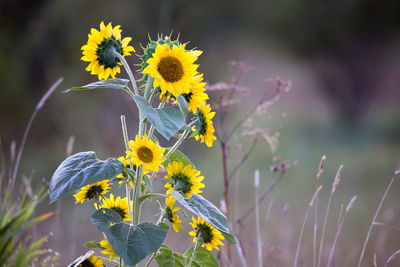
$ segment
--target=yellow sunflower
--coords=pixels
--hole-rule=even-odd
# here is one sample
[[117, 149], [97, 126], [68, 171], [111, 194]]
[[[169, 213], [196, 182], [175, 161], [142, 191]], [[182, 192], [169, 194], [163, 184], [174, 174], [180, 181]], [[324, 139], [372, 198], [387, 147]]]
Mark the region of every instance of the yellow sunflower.
[[196, 140], [200, 140], [201, 144], [205, 142], [208, 147], [212, 147], [213, 142], [216, 140], [215, 134], [214, 136], [215, 131], [212, 120], [215, 116], [215, 112], [212, 112], [211, 109], [210, 105], [206, 104], [207, 103], [202, 103], [199, 108], [197, 112], [197, 116], [200, 121], [200, 128], [195, 130], [198, 130], [198, 134], [195, 137]]
[[135, 140], [129, 141], [129, 145], [130, 151], [125, 152], [133, 164], [137, 166], [143, 166], [144, 169], [153, 171], [158, 172], [160, 167], [161, 163], [165, 161], [164, 155], [165, 149], [160, 147], [157, 143], [150, 139], [146, 136], [136, 136]]
[[197, 242], [198, 239], [202, 247], [206, 247], [210, 252], [214, 247], [217, 251], [219, 249], [218, 245], [225, 245], [220, 241], [225, 239], [221, 232], [217, 229], [204, 220], [198, 216], [197, 221], [193, 216], [192, 219], [192, 223], [189, 224], [193, 227], [193, 231], [189, 232], [189, 235], [193, 236], [193, 243]]
[[170, 178], [174, 180], [174, 185], [170, 183], [165, 184], [165, 188], [168, 188], [166, 194], [171, 194], [172, 190], [178, 191], [185, 195], [189, 198], [192, 197], [193, 193], [202, 193], [201, 188], [206, 187], [201, 181], [205, 178], [202, 176], [200, 176], [201, 172], [197, 170], [191, 165], [189, 164], [184, 167], [183, 162], [174, 161], [169, 163], [166, 169], [167, 171], [167, 176], [164, 178]]
[[102, 240], [100, 243], [100, 245], [105, 249], [101, 251], [101, 253], [107, 255], [111, 258], [115, 258], [118, 257], [118, 256], [115, 251], [113, 247], [109, 243], [107, 240]]
[[167, 44], [158, 44], [151, 58], [146, 61], [148, 65], [143, 71], [144, 74], [148, 74], [154, 79], [153, 88], [160, 87], [161, 91], [161, 95], [164, 95], [167, 91], [176, 97], [183, 93], [189, 93], [189, 89], [193, 81], [193, 77], [197, 74], [198, 65], [194, 63], [202, 52], [198, 50], [194, 51], [185, 51], [185, 45], [173, 46], [172, 48]]
[[166, 206], [165, 211], [167, 220], [172, 224], [174, 230], [178, 233], [181, 230], [179, 229], [183, 229], [183, 226], [181, 225], [182, 221], [178, 215], [175, 213], [181, 209], [179, 208], [174, 206], [176, 199], [172, 196], [165, 199]]
[[88, 41], [86, 45], [82, 46], [81, 50], [83, 50], [81, 60], [90, 62], [86, 69], [94, 75], [98, 75], [99, 80], [106, 79], [110, 76], [115, 79], [115, 75], [120, 72], [120, 65], [123, 65], [114, 53], [116, 52], [123, 56], [127, 56], [131, 55], [131, 52], [135, 52], [134, 48], [128, 45], [132, 39], [131, 37], [121, 38], [121, 32], [120, 25], [112, 27], [111, 21], [106, 27], [103, 21], [100, 24], [100, 31], [92, 27], [91, 32], [88, 36]]
[[[129, 221], [130, 217], [128, 206], [128, 202], [127, 198], [122, 198], [118, 196], [116, 199], [113, 194], [110, 194], [108, 198], [102, 199], [101, 203], [99, 206], [96, 202], [94, 206], [98, 209], [105, 208], [110, 209], [118, 213], [121, 217], [123, 221]], [[132, 200], [130, 204], [132, 208], [133, 203]]]
[[86, 259], [81, 263], [77, 266], [80, 267], [88, 267], [86, 266], [95, 267], [102, 267], [104, 266], [103, 261], [99, 258], [93, 255], [92, 255]]
[[104, 180], [93, 184], [82, 187], [78, 193], [74, 195], [77, 204], [78, 203], [82, 203], [86, 200], [89, 200], [98, 199], [99, 196], [106, 194], [111, 187], [110, 185], [111, 185], [108, 180]]

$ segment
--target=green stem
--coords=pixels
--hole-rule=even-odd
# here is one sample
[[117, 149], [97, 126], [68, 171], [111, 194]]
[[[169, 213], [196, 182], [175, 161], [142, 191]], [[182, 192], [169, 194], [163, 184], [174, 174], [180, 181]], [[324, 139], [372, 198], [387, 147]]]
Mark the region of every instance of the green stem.
[[195, 247], [194, 247], [192, 255], [188, 265], [186, 266], [191, 267], [193, 261], [198, 248], [200, 244], [199, 240], [198, 238], [195, 244]]
[[100, 256], [96, 256], [96, 257], [101, 259], [101, 260], [116, 264], [120, 264], [118, 262], [105, 257]]
[[136, 81], [130, 68], [127, 62], [123, 56], [121, 54], [114, 50], [114, 55], [120, 60], [124, 67], [131, 81], [132, 85], [135, 95], [139, 95], [139, 92], [137, 86]]
[[177, 141], [173, 146], [168, 152], [165, 157], [165, 159], [168, 159], [171, 154], [175, 151], [184, 140], [190, 132], [191, 131], [185, 130], [181, 135]]
[[149, 76], [146, 84], [144, 96], [145, 100], [148, 101], [153, 90], [151, 90], [153, 86], [152, 87], [154, 79], [153, 78]]
[[163, 198], [169, 197], [168, 195], [156, 193], [147, 193], [149, 194], [145, 194], [140, 197], [139, 201], [141, 202], [145, 200], [146, 198], [151, 197], [165, 197]]
[[[128, 134], [125, 117], [123, 114], [121, 117], [121, 122], [123, 135], [124, 139], [125, 147], [126, 150], [129, 150], [129, 144], [128, 146], [129, 139]], [[130, 190], [129, 183], [126, 183], [126, 193], [128, 204], [128, 210], [130, 217], [132, 224], [133, 222], [133, 213], [132, 208], [130, 202], [131, 204]], [[131, 167], [132, 169], [132, 166]]]

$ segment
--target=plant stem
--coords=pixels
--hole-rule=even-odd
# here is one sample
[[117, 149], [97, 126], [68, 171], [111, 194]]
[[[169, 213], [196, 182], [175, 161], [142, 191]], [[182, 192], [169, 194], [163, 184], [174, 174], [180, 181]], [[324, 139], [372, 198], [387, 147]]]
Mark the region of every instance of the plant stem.
[[[125, 117], [124, 115], [121, 115], [121, 122], [123, 135], [124, 139], [125, 147], [126, 150], [129, 150], [129, 144], [128, 146], [129, 139], [128, 134]], [[132, 208], [130, 202], [131, 204], [130, 190], [129, 183], [126, 183], [126, 193], [128, 204], [128, 210], [130, 215], [131, 223], [133, 223], [133, 213]]]
[[191, 267], [193, 261], [198, 248], [200, 244], [199, 240], [198, 238], [195, 244], [195, 247], [194, 247], [192, 255], [189, 262], [188, 267]]
[[131, 81], [132, 85], [135, 95], [139, 95], [139, 92], [137, 86], [136, 81], [130, 68], [127, 62], [123, 56], [121, 54], [114, 50], [114, 55], [120, 60], [124, 67]]
[[118, 262], [105, 257], [100, 256], [96, 256], [96, 257], [101, 259], [101, 260], [116, 264], [120, 264]]
[[177, 141], [173, 146], [168, 152], [165, 156], [165, 159], [168, 159], [171, 154], [175, 151], [184, 140], [186, 138], [190, 131], [186, 130], [181, 134], [181, 135]]

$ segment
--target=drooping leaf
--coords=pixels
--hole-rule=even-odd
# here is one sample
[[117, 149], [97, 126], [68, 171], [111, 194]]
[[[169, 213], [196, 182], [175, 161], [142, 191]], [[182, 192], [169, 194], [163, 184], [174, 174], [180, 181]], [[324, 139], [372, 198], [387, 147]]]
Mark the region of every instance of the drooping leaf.
[[[219, 267], [219, 265], [217, 261], [214, 257], [212, 253], [206, 249], [201, 247], [199, 247], [196, 251], [191, 267], [201, 267], [205, 266], [210, 267]], [[190, 247], [184, 254], [185, 258], [185, 266], [189, 266], [188, 265], [193, 254], [194, 247]]]
[[171, 227], [172, 226], [168, 223], [160, 222], [162, 223], [158, 223], [157, 226], [161, 227], [163, 229], [167, 232], [169, 232], [169, 231]]
[[92, 83], [79, 87], [72, 87], [62, 92], [66, 93], [70, 92], [97, 89], [103, 88], [120, 89], [126, 89], [129, 82], [129, 80], [125, 79], [109, 79], [107, 80], [103, 80]]
[[89, 251], [85, 254], [76, 259], [76, 260], [68, 265], [68, 267], [78, 267], [80, 264], [81, 263], [95, 253], [93, 252], [95, 251], [90, 250], [92, 251]]
[[[195, 168], [196, 168], [195, 166], [187, 156], [182, 152], [177, 149], [169, 156], [168, 160], [167, 160], [162, 164], [165, 166], [169, 165], [167, 164], [173, 161], [178, 161], [183, 162], [184, 167], [185, 166], [187, 165], [191, 165]], [[167, 152], [171, 149], [169, 148], [167, 148], [165, 153], [169, 153]]]
[[135, 102], [145, 118], [151, 123], [158, 132], [168, 140], [176, 133], [185, 125], [185, 120], [182, 114], [179, 109], [169, 107], [157, 109], [151, 107], [148, 103], [143, 97], [139, 96], [135, 96]]
[[145, 257], [159, 249], [166, 236], [167, 232], [162, 228], [153, 224], [147, 222], [137, 225], [132, 225], [124, 223], [118, 223], [108, 228], [105, 233], [107, 239], [114, 249], [117, 255], [123, 258], [126, 265], [132, 265], [136, 264], [145, 258]]
[[122, 219], [120, 215], [115, 211], [110, 209], [104, 208], [102, 208], [93, 213], [93, 214], [90, 219], [91, 221], [95, 226], [97, 230], [101, 232], [105, 232], [110, 225], [110, 223], [117, 223], [122, 222]]
[[87, 248], [95, 248], [104, 249], [100, 244], [94, 241], [90, 241], [83, 244], [83, 246]]
[[188, 104], [186, 100], [183, 95], [179, 95], [177, 99], [179, 107], [180, 110], [184, 118], [186, 118], [188, 111]]
[[169, 246], [165, 245], [161, 245], [160, 249], [157, 252], [155, 259], [160, 267], [184, 267], [185, 265], [185, 260], [184, 256], [178, 253], [173, 252]]
[[51, 203], [65, 196], [70, 195], [76, 190], [84, 186], [98, 182], [107, 179], [115, 178], [123, 169], [123, 165], [118, 159], [110, 158], [104, 161], [97, 159], [95, 152], [90, 151], [88, 152], [80, 152], [69, 157], [62, 162], [53, 175], [50, 182], [49, 191], [50, 203]]
[[172, 191], [172, 194], [182, 206], [203, 219], [219, 230], [226, 238], [230, 242], [234, 241], [234, 237], [229, 234], [229, 230], [226, 216], [214, 205], [199, 194], [193, 193], [193, 196], [190, 198], [184, 197], [179, 193], [175, 191]]

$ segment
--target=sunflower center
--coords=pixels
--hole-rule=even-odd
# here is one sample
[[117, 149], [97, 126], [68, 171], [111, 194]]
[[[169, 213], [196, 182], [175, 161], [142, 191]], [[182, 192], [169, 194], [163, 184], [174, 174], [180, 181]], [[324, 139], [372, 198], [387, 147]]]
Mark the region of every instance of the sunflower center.
[[140, 160], [146, 163], [148, 163], [152, 162], [153, 158], [153, 154], [152, 150], [147, 147], [143, 146], [142, 146], [137, 149], [137, 154]]
[[121, 217], [123, 219], [125, 218], [126, 214], [125, 210], [119, 207], [111, 207], [110, 209], [118, 213]]
[[200, 110], [197, 115], [200, 121], [200, 125], [199, 134], [201, 135], [205, 135], [205, 134], [207, 130], [207, 124], [206, 119], [204, 115]]
[[85, 259], [81, 264], [80, 262], [79, 267], [95, 267], [95, 265], [87, 259]]
[[192, 183], [190, 181], [189, 177], [181, 173], [180, 174], [176, 174], [171, 177], [175, 182], [174, 188], [176, 191], [180, 191], [185, 194], [190, 192], [191, 190]]
[[191, 92], [190, 92], [186, 94], [182, 94], [185, 99], [187, 103], [189, 103], [192, 97], [193, 93]]
[[104, 190], [102, 186], [100, 185], [94, 185], [87, 190], [85, 198], [89, 200], [91, 200], [96, 197], [97, 197], [102, 194]]
[[168, 82], [176, 82], [180, 80], [183, 76], [184, 73], [182, 63], [176, 58], [171, 56], [167, 56], [167, 57], [162, 58], [158, 64], [157, 69], [158, 71], [164, 79]]
[[120, 54], [122, 55], [123, 53], [122, 46], [120, 41], [115, 39], [115, 37], [111, 37], [111, 38], [103, 40], [98, 46], [97, 53], [99, 64], [104, 66], [106, 68], [113, 68], [118, 65], [119, 60], [116, 56], [115, 58], [114, 50]]
[[208, 225], [204, 224], [198, 224], [196, 228], [197, 237], [203, 239], [201, 240], [205, 243], [208, 243], [212, 241], [213, 240], [213, 236], [212, 231]]
[[172, 223], [174, 222], [173, 217], [173, 213], [171, 208], [170, 207], [166, 207], [165, 213], [166, 211], [167, 220]]

